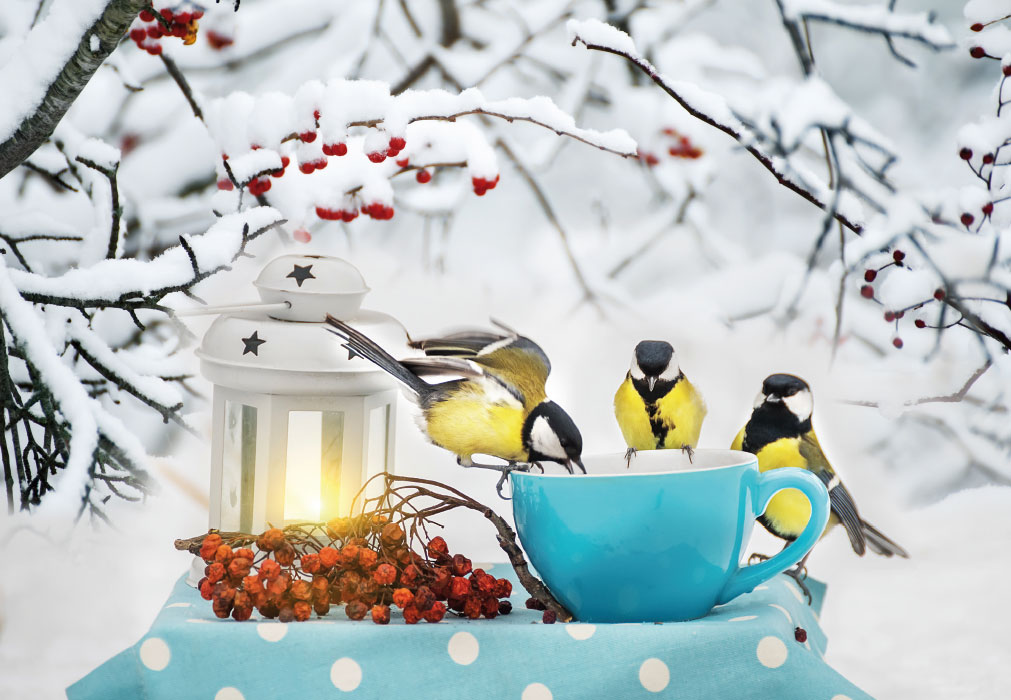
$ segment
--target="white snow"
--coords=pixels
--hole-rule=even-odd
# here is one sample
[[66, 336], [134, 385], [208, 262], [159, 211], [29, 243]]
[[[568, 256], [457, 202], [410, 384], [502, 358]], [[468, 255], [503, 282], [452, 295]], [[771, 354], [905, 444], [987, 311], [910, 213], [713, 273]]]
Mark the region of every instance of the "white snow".
[[96, 34], [92, 34], [89, 38], [89, 46], [90, 50], [94, 53], [98, 52], [100, 48], [100, 39]]
[[785, 15], [791, 19], [796, 20], [806, 17], [817, 17], [840, 21], [855, 27], [874, 30], [879, 29], [891, 32], [923, 37], [928, 41], [939, 46], [953, 46], [952, 36], [942, 24], [930, 21], [929, 15], [924, 12], [907, 14], [891, 10], [884, 5], [857, 5], [829, 0], [782, 0]]

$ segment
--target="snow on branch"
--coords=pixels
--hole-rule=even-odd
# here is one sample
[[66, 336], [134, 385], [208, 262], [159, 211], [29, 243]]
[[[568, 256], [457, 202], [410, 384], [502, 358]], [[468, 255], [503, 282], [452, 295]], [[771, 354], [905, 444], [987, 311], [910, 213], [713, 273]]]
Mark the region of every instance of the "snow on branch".
[[903, 38], [918, 42], [936, 50], [952, 48], [955, 44], [949, 32], [944, 26], [937, 24], [932, 13], [899, 13], [892, 10], [893, 1], [889, 7], [881, 6], [845, 4], [832, 0], [779, 0], [785, 18], [792, 21], [821, 21], [892, 38]]
[[[671, 80], [659, 73], [653, 65], [638, 53], [631, 38], [621, 30], [594, 19], [581, 21], [569, 20], [567, 27], [572, 45], [581, 44], [588, 49], [622, 56], [646, 74], [692, 116], [721, 131], [739, 143], [771, 173], [779, 183], [823, 210], [828, 208], [824, 194], [828, 189], [824, 184], [807, 182], [780, 153], [763, 147], [761, 143], [776, 140], [762, 135], [739, 120], [723, 97], [707, 91], [691, 83]], [[840, 208], [833, 212], [833, 217], [852, 231], [859, 232], [862, 227], [855, 212], [847, 212]]]
[[[0, 103], [0, 177], [4, 176], [28, 157], [51, 135], [66, 112], [98, 68], [115, 49], [140, 10], [150, 4], [150, 0], [57, 0], [49, 7], [47, 16], [33, 28], [25, 42], [0, 69], [0, 93], [5, 97]], [[99, 48], [91, 49], [96, 37]]]

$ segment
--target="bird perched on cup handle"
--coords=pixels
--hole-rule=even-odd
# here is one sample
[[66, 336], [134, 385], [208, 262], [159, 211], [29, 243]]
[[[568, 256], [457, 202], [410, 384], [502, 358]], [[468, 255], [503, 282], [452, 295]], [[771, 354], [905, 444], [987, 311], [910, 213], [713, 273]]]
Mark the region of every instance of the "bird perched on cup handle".
[[[849, 538], [852, 549], [861, 556], [869, 549], [882, 556], [908, 558], [908, 553], [900, 546], [862, 518], [851, 495], [835, 472], [821, 448], [812, 425], [813, 398], [809, 385], [803, 380], [790, 374], [772, 374], [764, 380], [761, 392], [756, 397], [750, 419], [734, 440], [731, 448], [756, 454], [760, 471], [784, 467], [799, 467], [809, 470], [823, 481], [829, 493], [831, 513], [825, 532], [841, 522]], [[759, 520], [769, 532], [789, 543], [798, 537], [810, 519], [810, 505], [800, 493], [788, 490], [776, 494]], [[792, 569], [786, 573], [795, 579], [810, 600], [810, 593], [802, 579], [806, 577], [805, 564], [810, 552]]]
[[702, 396], [681, 370], [675, 351], [669, 342], [645, 340], [638, 343], [634, 350], [630, 368], [614, 397], [615, 416], [627, 445], [626, 460], [629, 467], [636, 450], [683, 449], [690, 457], [697, 444], [707, 409]]
[[[455, 454], [460, 466], [493, 469], [503, 473], [496, 487], [500, 494], [509, 472], [515, 470], [525, 471], [542, 462], [557, 462], [572, 473], [575, 465], [585, 474], [581, 459], [582, 437], [573, 420], [560, 406], [547, 398], [545, 386], [551, 367], [547, 356], [535, 342], [511, 331], [507, 334], [479, 331], [464, 331], [443, 337], [409, 341], [409, 346], [422, 350], [426, 356], [398, 360], [369, 338], [349, 325], [329, 315], [326, 320], [329, 330], [344, 340], [344, 347], [392, 375], [406, 388], [408, 395], [421, 409], [419, 425], [432, 443]], [[476, 453], [503, 459], [507, 465], [476, 464], [472, 458]], [[431, 383], [428, 378], [445, 380]]]

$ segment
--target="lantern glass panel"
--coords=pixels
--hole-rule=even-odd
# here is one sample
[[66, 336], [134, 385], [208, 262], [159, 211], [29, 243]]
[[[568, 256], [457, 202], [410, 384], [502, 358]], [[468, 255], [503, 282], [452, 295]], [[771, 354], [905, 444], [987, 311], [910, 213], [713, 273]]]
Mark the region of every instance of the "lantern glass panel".
[[253, 500], [256, 454], [257, 408], [226, 399], [224, 409], [224, 433], [222, 461], [221, 514], [220, 529], [250, 532], [252, 526]]
[[[363, 481], [381, 472], [389, 470], [388, 438], [390, 414], [390, 406], [387, 404], [370, 409], [367, 457]], [[382, 492], [383, 486], [380, 479], [371, 484], [367, 490], [367, 495], [372, 496]]]
[[284, 516], [285, 521], [330, 519], [336, 515], [340, 486], [340, 471], [343, 447], [344, 413], [335, 411], [289, 411], [285, 471], [285, 493]]

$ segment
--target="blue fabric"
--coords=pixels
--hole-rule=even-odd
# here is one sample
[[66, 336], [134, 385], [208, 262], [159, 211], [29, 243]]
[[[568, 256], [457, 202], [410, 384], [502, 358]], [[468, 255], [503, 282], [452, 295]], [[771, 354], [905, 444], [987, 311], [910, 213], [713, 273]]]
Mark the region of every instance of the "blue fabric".
[[[524, 609], [527, 593], [517, 584], [510, 566], [498, 563], [491, 571], [514, 582], [513, 613], [493, 620], [460, 620], [449, 614], [441, 623], [406, 626], [396, 611], [389, 626], [347, 620], [339, 607], [323, 619], [287, 624], [253, 618], [245, 622], [216, 620], [209, 604], [181, 579], [147, 635], [137, 644], [118, 655], [66, 690], [70, 700], [157, 700], [175, 698], [218, 700], [265, 700], [337, 698], [467, 699], [478, 697], [529, 700], [656, 698], [760, 700], [862, 700], [869, 697], [826, 664], [823, 658], [827, 641], [816, 619], [826, 591], [822, 583], [809, 580], [815, 603], [809, 608], [793, 581], [782, 574], [697, 621], [661, 624], [540, 624], [541, 613]], [[807, 630], [808, 642], [798, 644], [793, 633], [797, 625]]]

